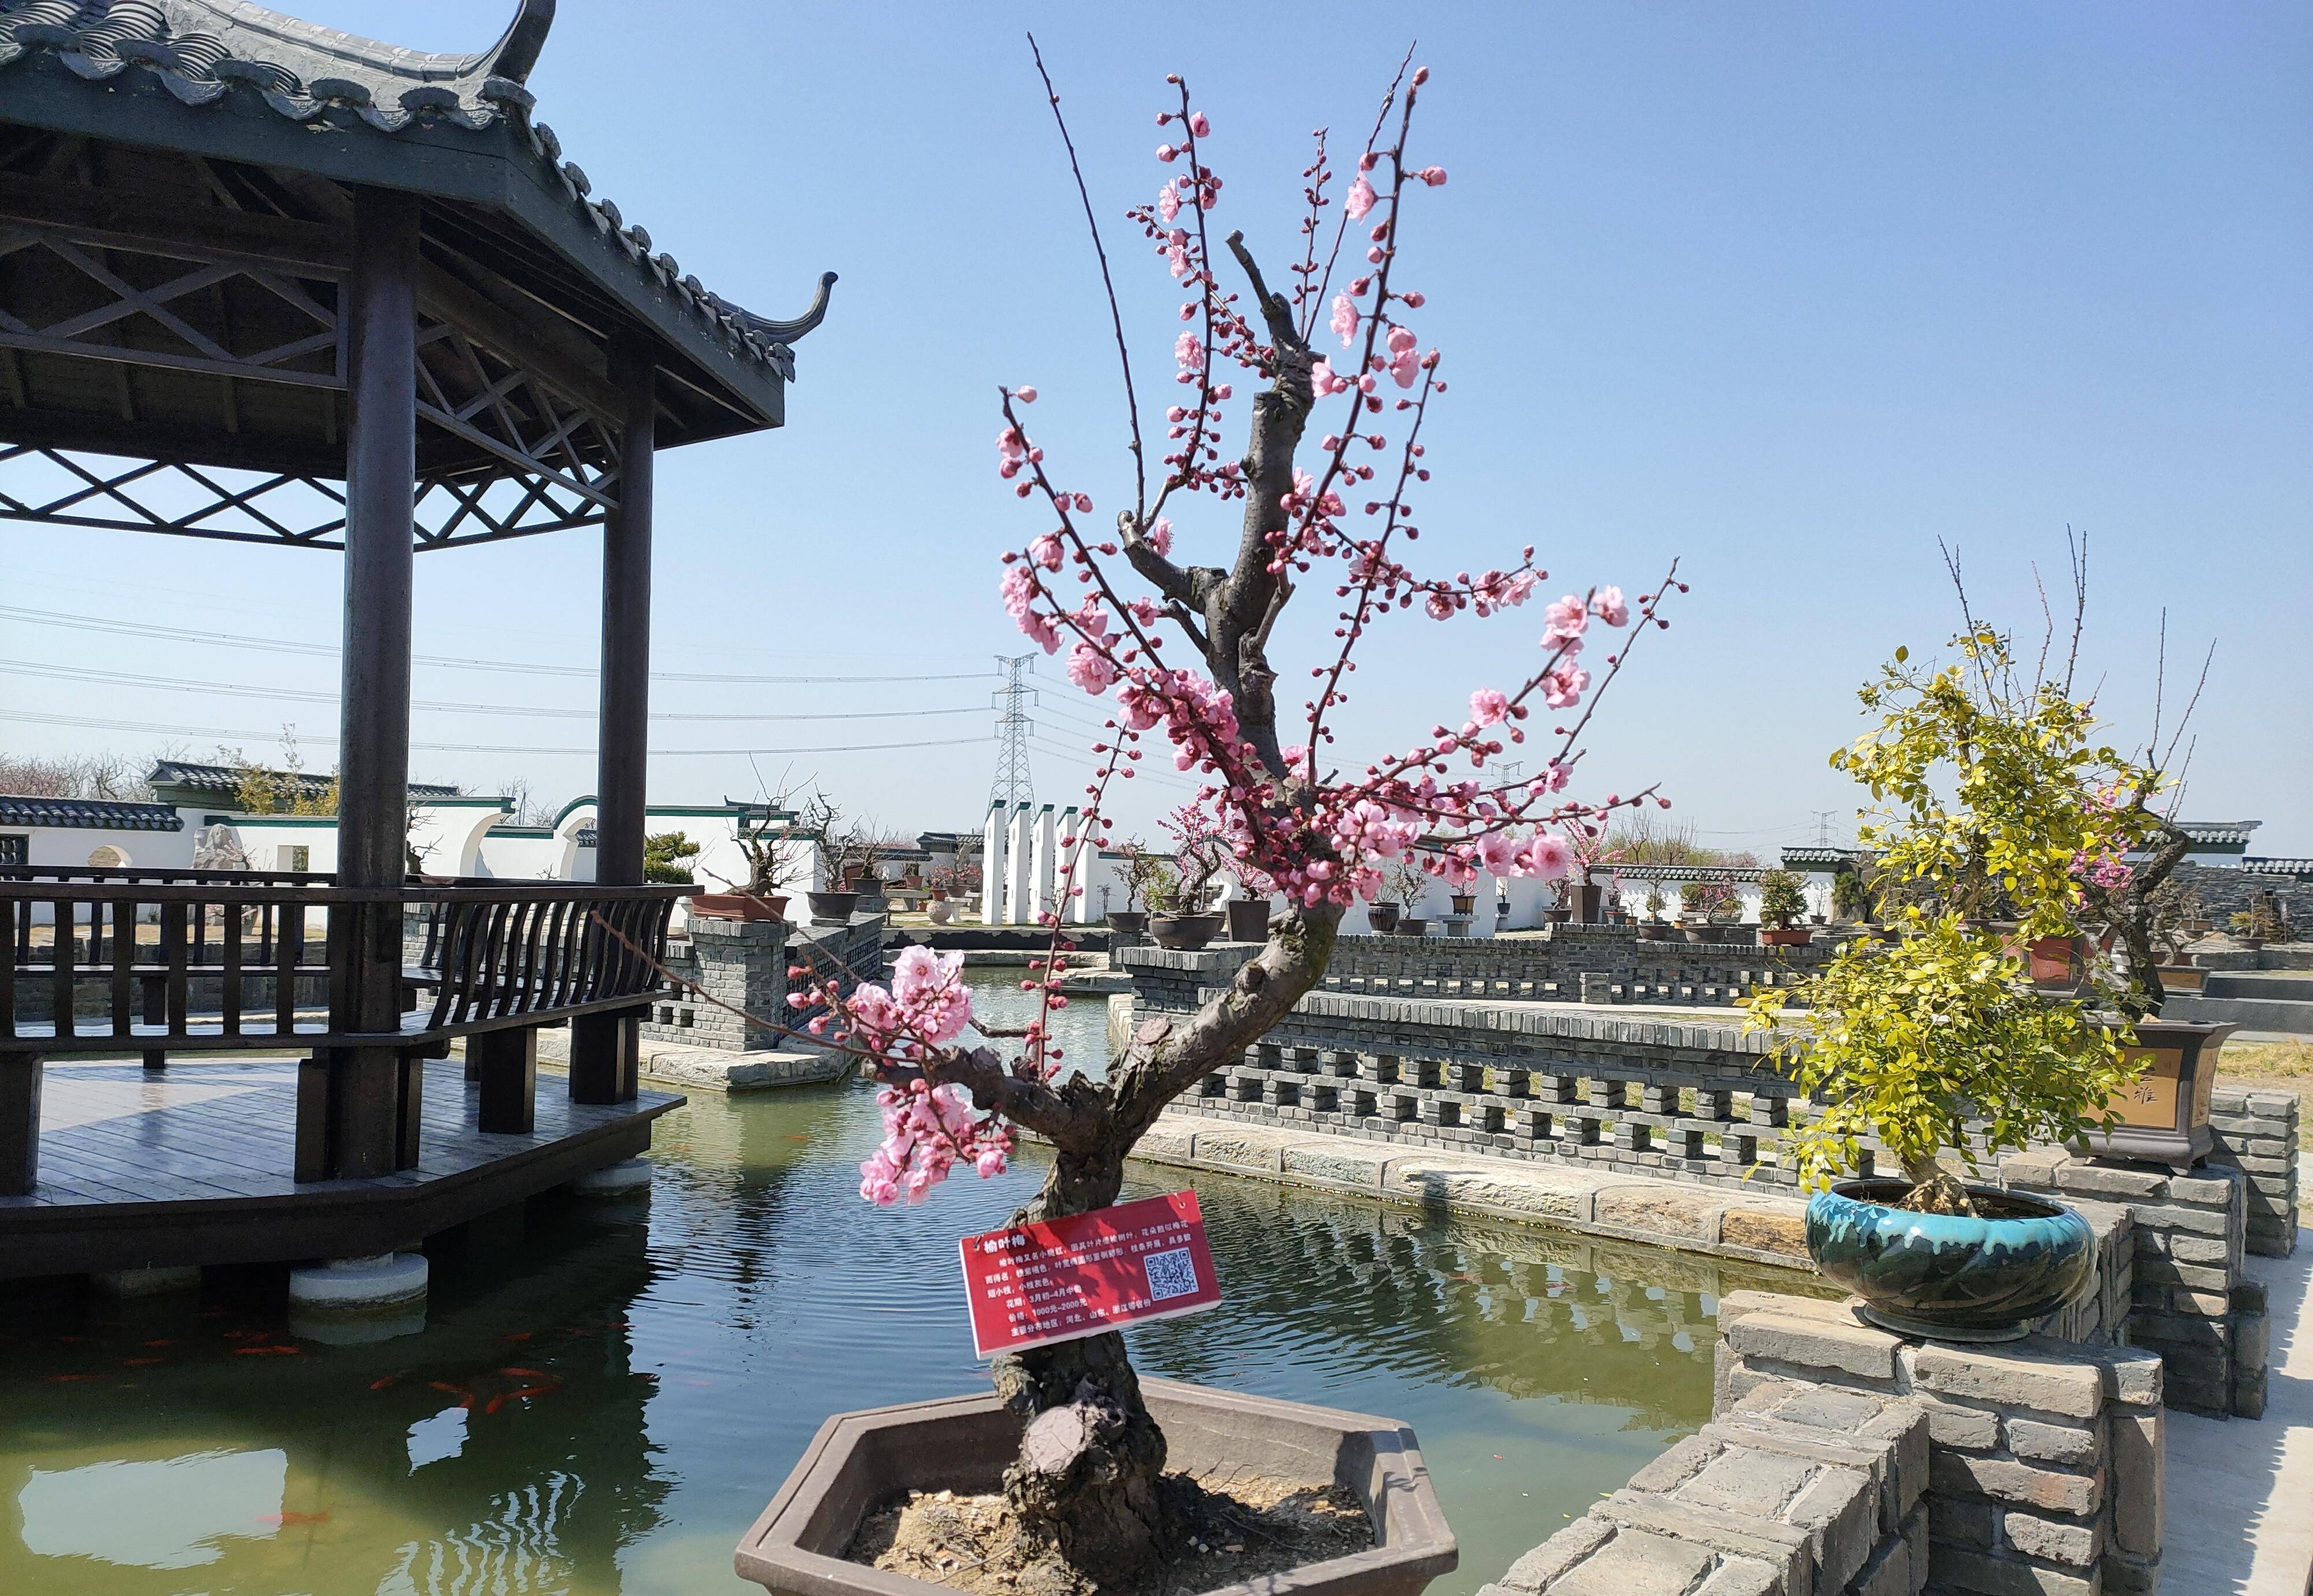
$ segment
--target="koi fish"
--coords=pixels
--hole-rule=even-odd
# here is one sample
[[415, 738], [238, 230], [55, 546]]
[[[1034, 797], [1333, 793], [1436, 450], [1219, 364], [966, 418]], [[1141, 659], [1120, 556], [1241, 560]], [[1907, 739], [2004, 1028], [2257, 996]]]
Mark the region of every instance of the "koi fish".
[[303, 1349], [295, 1346], [285, 1345], [257, 1345], [242, 1347], [234, 1349], [235, 1355], [303, 1355]]
[[257, 1516], [256, 1522], [286, 1527], [323, 1522], [329, 1520], [330, 1515], [327, 1512], [285, 1512]]
[[57, 1383], [81, 1381], [95, 1380], [98, 1376], [89, 1373], [66, 1373], [51, 1375], [45, 1377], [48, 1381]]
[[549, 1378], [544, 1371], [523, 1367], [508, 1366], [498, 1371], [502, 1374], [532, 1379], [542, 1379]]
[[163, 1358], [149, 1356], [126, 1358], [122, 1360], [123, 1366], [134, 1367], [158, 1364], [164, 1362]]
[[371, 1382], [369, 1389], [374, 1391], [383, 1389], [397, 1382], [400, 1375], [389, 1374]]
[[533, 1337], [534, 1332], [525, 1330], [503, 1334], [500, 1339], [511, 1343], [520, 1343], [528, 1341]]

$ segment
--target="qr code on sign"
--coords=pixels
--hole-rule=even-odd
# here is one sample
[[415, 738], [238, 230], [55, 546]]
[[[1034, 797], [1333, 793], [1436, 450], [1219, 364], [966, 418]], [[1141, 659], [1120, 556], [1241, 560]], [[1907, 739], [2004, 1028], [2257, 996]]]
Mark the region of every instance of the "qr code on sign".
[[1198, 1288], [1194, 1266], [1190, 1249], [1184, 1247], [1146, 1256], [1143, 1261], [1152, 1301], [1158, 1301], [1194, 1293]]

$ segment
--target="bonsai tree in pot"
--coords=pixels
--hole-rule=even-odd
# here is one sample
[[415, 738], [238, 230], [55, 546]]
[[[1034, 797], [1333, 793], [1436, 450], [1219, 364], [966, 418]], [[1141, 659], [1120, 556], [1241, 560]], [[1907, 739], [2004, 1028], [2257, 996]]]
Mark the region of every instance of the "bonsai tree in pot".
[[1388, 868], [1385, 890], [1397, 911], [1392, 918], [1393, 929], [1399, 934], [1420, 936], [1426, 931], [1428, 920], [1412, 913], [1426, 897], [1432, 879], [1411, 851]]
[[1223, 868], [1224, 844], [1217, 822], [1195, 803], [1180, 806], [1159, 823], [1174, 838], [1174, 877], [1167, 888], [1165, 907], [1152, 910], [1151, 931], [1162, 947], [1200, 948], [1219, 932], [1221, 916], [1207, 912], [1211, 894]]
[[[2089, 862], [2119, 858], [2132, 840], [2124, 810], [2098, 798], [2140, 772], [2093, 737], [2093, 708], [2069, 699], [2064, 680], [2022, 682], [2007, 639], [1982, 627], [1953, 639], [1959, 658], [1939, 670], [1912, 666], [1904, 648], [1859, 695], [1880, 724], [1833, 758], [1886, 807], [1865, 813], [1860, 836], [1880, 853], [1883, 874], [1911, 886], [1893, 945], [1850, 941], [1810, 980], [1744, 999], [1750, 1026], [1778, 1027], [1802, 1004], [1809, 1012], [1782, 1033], [1781, 1058], [1821, 1110], [1791, 1131], [1789, 1143], [1806, 1186], [1818, 1189], [1860, 1165], [1863, 1138], [1873, 1137], [1901, 1169], [1901, 1181], [1854, 1182], [1816, 1192], [1808, 1216], [1809, 1248], [1827, 1274], [1860, 1292], [1882, 1323], [1974, 1339], [2017, 1334], [2070, 1298], [2093, 1265], [2088, 1226], [2070, 1211], [1965, 1185], [1953, 1168], [2039, 1142], [2062, 1143], [2117, 1120], [2109, 1105], [2135, 1073], [2124, 1058], [2131, 1036], [2106, 1011], [2124, 989], [2099, 968], [2080, 991], [2058, 995], [2033, 987], [2018, 964], [2018, 943], [2080, 934]], [[2012, 937], [1979, 914], [1995, 884], [2018, 920]], [[1904, 1215], [1954, 1215], [1974, 1222], [1957, 1230], [1925, 1230]]]
[[1779, 869], [1767, 871], [1761, 878], [1761, 943], [1765, 946], [1799, 946], [1807, 943], [1809, 934], [1804, 927], [1795, 927], [1793, 922], [1806, 914], [1807, 907], [1804, 886], [1798, 874]]
[[[1129, 1153], [1169, 1102], [1253, 1045], [1323, 980], [1345, 912], [1381, 896], [1386, 870], [1418, 852], [1417, 869], [1454, 885], [1491, 874], [1563, 876], [1569, 828], [1657, 799], [1651, 789], [1579, 802], [1566, 796], [1589, 718], [1676, 585], [1672, 575], [1631, 601], [1612, 586], [1568, 592], [1544, 607], [1541, 655], [1403, 752], [1346, 761], [1330, 750], [1358, 648], [1376, 624], [1509, 614], [1543, 579], [1528, 550], [1502, 569], [1429, 577], [1404, 563], [1417, 525], [1408, 490], [1428, 477], [1423, 435], [1445, 393], [1438, 353], [1424, 348], [1399, 255], [1401, 222], [1447, 180], [1408, 148], [1422, 71], [1394, 84], [1342, 194], [1323, 143], [1305, 179], [1308, 206], [1284, 289], [1272, 287], [1243, 234], [1213, 228], [1222, 185], [1209, 159], [1214, 128], [1176, 76], [1165, 110], [1158, 198], [1130, 213], [1146, 244], [1188, 292], [1187, 322], [1165, 328], [1180, 392], [1152, 438], [1121, 361], [1130, 452], [1121, 490], [1103, 519], [1084, 477], [1050, 459], [1027, 419], [1038, 394], [1027, 385], [1002, 389], [997, 472], [1038, 517], [1024, 545], [1006, 554], [1001, 594], [1014, 622], [1108, 712], [1084, 822], [1095, 843], [1112, 828], [1106, 800], [1152, 744], [1201, 785], [1193, 807], [1208, 830], [1275, 884], [1286, 905], [1262, 945], [1192, 1015], [1141, 1023], [1100, 1080], [1067, 1073], [1042, 1018], [1026, 1026], [1008, 1062], [974, 1026], [959, 967], [920, 948], [903, 951], [890, 984], [834, 996], [824, 1034], [866, 1056], [882, 1082], [887, 1139], [863, 1168], [862, 1195], [879, 1204], [922, 1198], [957, 1165], [1000, 1173], [1019, 1125], [1052, 1148], [1040, 1191], [1016, 1212], [1021, 1223], [1079, 1214], [1115, 1201]], [[1018, 1532], [1095, 1583], [1122, 1581], [1165, 1561], [1190, 1524], [1195, 1487], [1165, 1477], [1165, 1445], [1116, 1333], [1040, 1346], [998, 1361], [996, 1386], [1026, 1422], [1028, 1440], [1003, 1485]], [[1479, 774], [1531, 736], [1546, 736], [1537, 777], [1485, 781]], [[1296, 598], [1315, 592], [1337, 601], [1337, 622], [1283, 624]], [[1055, 1008], [1069, 947], [1057, 922], [1042, 1002]], [[1321, 638], [1334, 630], [1312, 662], [1273, 658], [1283, 639]], [[1222, 536], [1189, 522], [1199, 503], [1234, 525]], [[1351, 276], [1328, 264], [1353, 226]], [[1243, 446], [1222, 447], [1226, 421], [1244, 413]], [[1194, 878], [1175, 886], [1179, 908], [1200, 908]], [[1111, 323], [1124, 348], [1123, 316], [1111, 290]], [[1596, 680], [1583, 648], [1604, 637]]]
[[1105, 919], [1111, 930], [1135, 936], [1144, 930], [1148, 913], [1157, 909], [1159, 895], [1168, 891], [1174, 877], [1172, 866], [1164, 856], [1150, 851], [1144, 841], [1135, 837], [1124, 842], [1120, 850], [1125, 863], [1120, 876], [1126, 893], [1123, 909], [1106, 913]]

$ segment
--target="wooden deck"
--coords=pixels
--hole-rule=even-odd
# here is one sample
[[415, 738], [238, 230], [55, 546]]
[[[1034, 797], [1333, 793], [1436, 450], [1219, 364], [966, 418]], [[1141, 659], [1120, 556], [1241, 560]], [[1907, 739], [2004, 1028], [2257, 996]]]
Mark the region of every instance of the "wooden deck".
[[0, 1197], [0, 1278], [147, 1266], [296, 1260], [387, 1251], [646, 1150], [653, 1119], [684, 1101], [679, 1095], [645, 1091], [628, 1104], [574, 1104], [558, 1077], [539, 1083], [533, 1132], [489, 1133], [478, 1129], [478, 1093], [456, 1062], [425, 1066], [418, 1166], [371, 1178], [295, 1181], [297, 1072], [295, 1060], [173, 1060], [163, 1074], [130, 1063], [51, 1062], [44, 1071], [38, 1185], [30, 1195]]

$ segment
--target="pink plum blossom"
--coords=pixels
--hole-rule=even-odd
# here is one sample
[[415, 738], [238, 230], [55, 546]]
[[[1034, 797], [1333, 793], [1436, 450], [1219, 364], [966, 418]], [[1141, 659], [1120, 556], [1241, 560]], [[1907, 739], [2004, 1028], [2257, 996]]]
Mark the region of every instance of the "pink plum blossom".
[[1333, 302], [1330, 323], [1331, 330], [1339, 337], [1344, 348], [1352, 345], [1359, 322], [1359, 311], [1355, 302], [1348, 293], [1338, 294]]
[[1590, 612], [1607, 625], [1618, 628], [1628, 624], [1628, 607], [1623, 595], [1619, 586], [1607, 586], [1596, 589], [1592, 597]]
[[1183, 331], [1175, 340], [1174, 350], [1176, 362], [1184, 373], [1200, 372], [1204, 366], [1204, 357], [1201, 341], [1194, 331]]
[[1473, 692], [1470, 701], [1472, 717], [1480, 727], [1490, 727], [1499, 723], [1506, 718], [1508, 710], [1508, 697], [1497, 689], [1482, 688]]
[[1377, 199], [1376, 192], [1368, 180], [1360, 172], [1345, 197], [1344, 207], [1347, 216], [1352, 220], [1361, 219], [1372, 209]]
[[1168, 518], [1158, 517], [1145, 534], [1148, 543], [1161, 556], [1168, 556], [1172, 549], [1173, 540], [1172, 525]]
[[1065, 672], [1069, 681], [1088, 693], [1097, 695], [1104, 692], [1117, 680], [1120, 674], [1116, 666], [1104, 652], [1086, 642], [1080, 641], [1072, 648], [1065, 666]]

